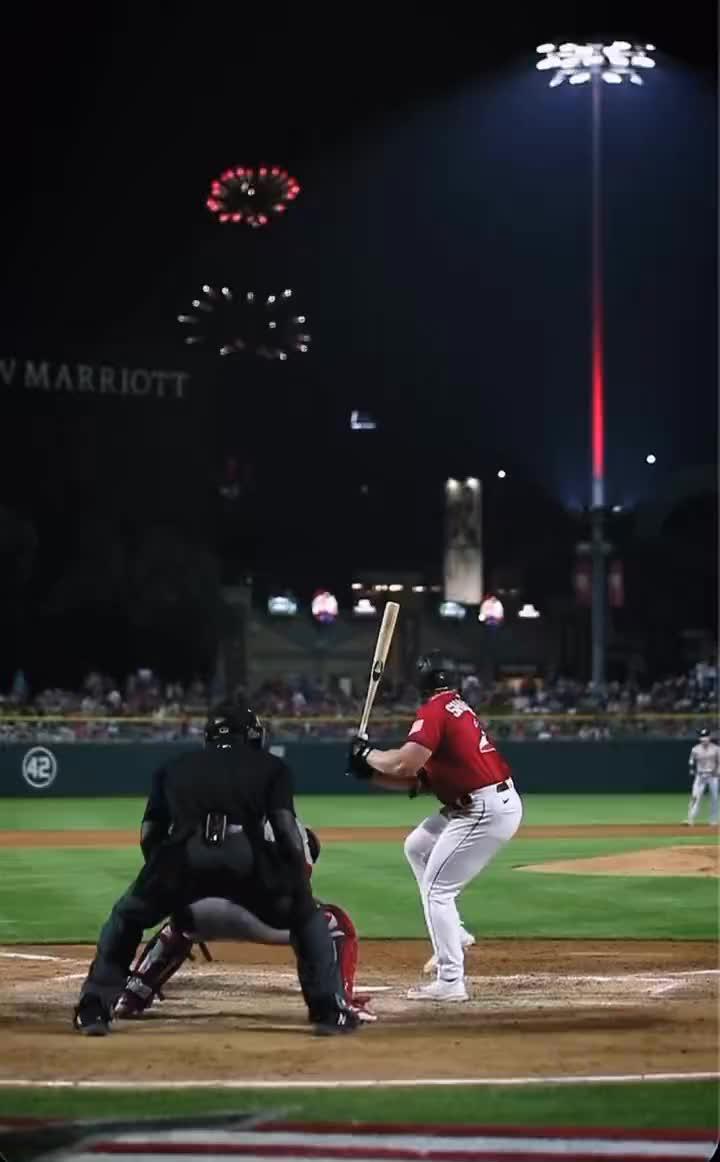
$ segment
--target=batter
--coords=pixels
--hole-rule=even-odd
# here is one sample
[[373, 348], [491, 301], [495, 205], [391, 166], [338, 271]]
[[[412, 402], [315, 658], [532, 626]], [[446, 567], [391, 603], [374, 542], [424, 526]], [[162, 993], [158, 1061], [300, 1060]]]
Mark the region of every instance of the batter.
[[397, 750], [381, 751], [364, 738], [356, 737], [350, 745], [349, 770], [355, 777], [368, 779], [388, 790], [408, 790], [412, 796], [420, 789], [432, 791], [443, 805], [439, 812], [425, 819], [405, 840], [405, 854], [417, 880], [436, 967], [436, 981], [408, 992], [411, 1000], [464, 1002], [468, 997], [464, 976], [464, 944], [468, 942], [456, 906], [457, 897], [515, 834], [522, 820], [522, 803], [511, 778], [509, 767], [471, 708], [462, 699], [456, 687], [454, 667], [434, 652], [418, 659], [418, 685], [425, 699], [410, 729], [407, 741]]

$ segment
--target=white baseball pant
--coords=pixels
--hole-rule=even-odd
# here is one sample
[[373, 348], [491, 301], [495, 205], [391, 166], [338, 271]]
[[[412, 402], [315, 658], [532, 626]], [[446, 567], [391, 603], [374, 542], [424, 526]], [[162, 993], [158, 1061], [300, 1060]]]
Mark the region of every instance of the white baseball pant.
[[709, 822], [713, 825], [718, 824], [718, 787], [720, 779], [717, 775], [710, 775], [698, 774], [694, 778], [691, 790], [691, 796], [688, 813], [688, 822], [693, 823], [697, 815], [705, 790], [709, 791], [711, 801]]
[[449, 981], [462, 980], [464, 973], [464, 957], [461, 939], [461, 923], [456, 904], [457, 896], [489, 863], [498, 851], [514, 836], [522, 820], [522, 801], [509, 778], [507, 791], [499, 792], [495, 785], [473, 792], [468, 808], [448, 808], [426, 819], [405, 839], [404, 852], [418, 883], [428, 931], [437, 961], [439, 979]]

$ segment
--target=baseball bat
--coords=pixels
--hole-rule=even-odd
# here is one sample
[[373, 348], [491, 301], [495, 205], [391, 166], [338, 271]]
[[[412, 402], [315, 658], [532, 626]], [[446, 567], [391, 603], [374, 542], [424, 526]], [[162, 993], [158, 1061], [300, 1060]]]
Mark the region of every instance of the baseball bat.
[[384, 611], [382, 622], [379, 629], [369, 677], [368, 686], [358, 732], [361, 737], [366, 736], [369, 719], [377, 692], [386, 664], [399, 611], [399, 604], [395, 602], [387, 602]]

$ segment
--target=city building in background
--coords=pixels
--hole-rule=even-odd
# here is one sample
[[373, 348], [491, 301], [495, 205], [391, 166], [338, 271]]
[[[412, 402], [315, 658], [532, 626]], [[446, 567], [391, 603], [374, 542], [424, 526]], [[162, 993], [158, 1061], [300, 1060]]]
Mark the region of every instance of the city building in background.
[[447, 601], [453, 601], [465, 605], [479, 605], [483, 598], [482, 486], [479, 479], [470, 477], [462, 481], [452, 478], [448, 479], [445, 486], [444, 594]]

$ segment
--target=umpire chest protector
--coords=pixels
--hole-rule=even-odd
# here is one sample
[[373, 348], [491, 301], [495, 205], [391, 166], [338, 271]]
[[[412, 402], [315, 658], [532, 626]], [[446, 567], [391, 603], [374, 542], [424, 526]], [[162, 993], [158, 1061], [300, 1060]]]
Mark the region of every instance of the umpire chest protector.
[[222, 842], [227, 827], [254, 828], [265, 813], [268, 799], [272, 800], [276, 786], [279, 798], [283, 798], [282, 789], [289, 780], [286, 765], [276, 756], [239, 743], [231, 747], [192, 752], [171, 761], [165, 769], [164, 792], [175, 832], [182, 832], [200, 826], [210, 842]]

